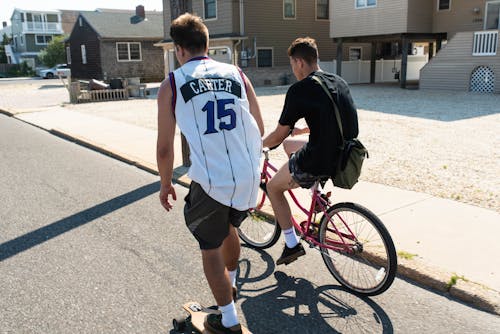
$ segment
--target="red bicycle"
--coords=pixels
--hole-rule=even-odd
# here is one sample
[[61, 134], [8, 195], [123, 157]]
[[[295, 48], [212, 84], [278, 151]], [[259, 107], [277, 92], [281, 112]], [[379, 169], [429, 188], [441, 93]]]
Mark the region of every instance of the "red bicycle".
[[[307, 216], [306, 220], [299, 222], [292, 216], [293, 225], [301, 238], [313, 248], [319, 250], [329, 271], [340, 284], [353, 292], [369, 296], [377, 295], [387, 290], [393, 282], [397, 271], [397, 257], [393, 241], [389, 233], [379, 218], [372, 212], [359, 204], [347, 202], [330, 205], [329, 198], [332, 193], [322, 194], [321, 184], [327, 181], [318, 179], [312, 189], [311, 202], [308, 209], [302, 205], [291, 189], [288, 192], [296, 206]], [[269, 179], [277, 172], [277, 168], [269, 162], [269, 149], [263, 151], [265, 157], [261, 175], [261, 187], [257, 207], [248, 211], [248, 216], [242, 223], [238, 231], [240, 237], [245, 243], [254, 248], [263, 249], [273, 246], [281, 236], [281, 229], [276, 220], [261, 211], [266, 201], [266, 186]]]

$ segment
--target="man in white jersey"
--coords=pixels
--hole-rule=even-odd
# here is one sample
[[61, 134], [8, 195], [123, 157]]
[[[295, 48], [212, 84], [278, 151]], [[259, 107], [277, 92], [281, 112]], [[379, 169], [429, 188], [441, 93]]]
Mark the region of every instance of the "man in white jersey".
[[186, 197], [184, 212], [186, 224], [198, 242], [201, 250], [204, 272], [221, 314], [206, 316], [205, 327], [216, 333], [242, 333], [234, 303], [236, 292], [235, 278], [240, 251], [240, 244], [236, 229], [246, 216], [246, 210], [255, 206], [260, 175], [259, 166], [264, 128], [262, 119], [254, 90], [248, 78], [235, 66], [214, 61], [208, 57], [208, 30], [199, 17], [186, 12], [171, 23], [170, 32], [175, 48], [176, 55], [181, 67], [169, 74], [169, 78], [163, 81], [158, 94], [158, 125], [157, 162], [161, 179], [160, 202], [168, 212], [172, 207], [171, 198], [176, 201], [176, 194], [172, 182], [174, 151], [173, 145], [176, 123], [185, 136], [190, 148], [191, 167], [188, 174], [192, 181], [189, 193]]

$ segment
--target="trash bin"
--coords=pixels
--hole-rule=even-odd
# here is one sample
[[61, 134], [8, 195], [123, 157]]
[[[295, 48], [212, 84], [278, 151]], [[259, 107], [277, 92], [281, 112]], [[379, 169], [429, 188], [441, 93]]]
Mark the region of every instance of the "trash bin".
[[123, 84], [121, 79], [117, 78], [110, 80], [110, 89], [123, 89]]

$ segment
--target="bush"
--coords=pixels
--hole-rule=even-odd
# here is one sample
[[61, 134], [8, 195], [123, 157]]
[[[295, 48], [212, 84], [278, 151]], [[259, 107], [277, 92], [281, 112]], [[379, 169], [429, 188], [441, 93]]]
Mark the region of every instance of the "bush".
[[22, 62], [21, 64], [16, 64], [10, 69], [9, 70], [7, 74], [11, 77], [30, 76], [34, 76], [35, 74], [34, 70], [30, 68], [26, 62]]
[[46, 48], [41, 51], [38, 57], [41, 62], [49, 68], [54, 66], [57, 64], [66, 63], [66, 54], [64, 42], [64, 36], [55, 36], [49, 43]]

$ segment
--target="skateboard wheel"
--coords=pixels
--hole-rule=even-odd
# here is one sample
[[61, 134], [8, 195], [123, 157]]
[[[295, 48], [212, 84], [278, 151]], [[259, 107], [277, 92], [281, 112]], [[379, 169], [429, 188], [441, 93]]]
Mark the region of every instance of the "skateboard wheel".
[[184, 332], [184, 331], [186, 327], [186, 319], [182, 317], [177, 317], [179, 318], [174, 318], [172, 322], [173, 322], [173, 326], [175, 331], [180, 332]]

